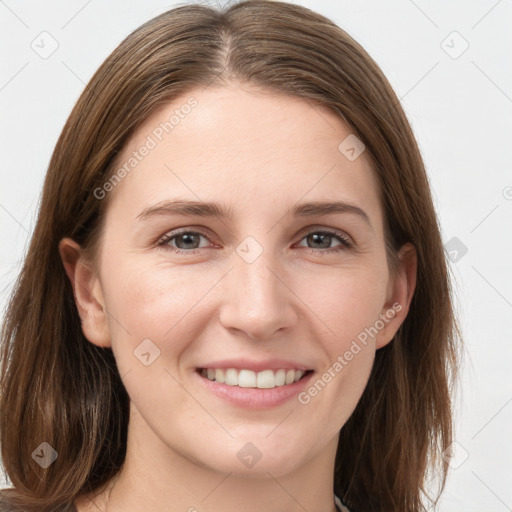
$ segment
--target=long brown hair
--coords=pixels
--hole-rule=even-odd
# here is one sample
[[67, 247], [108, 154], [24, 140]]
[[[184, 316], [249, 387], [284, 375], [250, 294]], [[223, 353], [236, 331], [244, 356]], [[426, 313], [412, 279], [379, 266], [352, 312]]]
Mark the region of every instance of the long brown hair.
[[[98, 489], [119, 471], [126, 453], [129, 400], [110, 349], [97, 347], [84, 337], [71, 286], [59, 257], [58, 243], [65, 236], [89, 249], [97, 238], [109, 198], [99, 201], [93, 193], [116, 171], [116, 158], [132, 135], [148, 116], [168, 101], [196, 87], [232, 82], [253, 84], [329, 106], [350, 126], [366, 147], [379, 182], [388, 246], [392, 256], [408, 241], [416, 247], [418, 262], [417, 284], [409, 313], [392, 342], [378, 351], [368, 384], [352, 416], [341, 430], [336, 458], [334, 490], [353, 512], [420, 512], [430, 469], [439, 476], [438, 495], [444, 487], [448, 465], [440, 454], [452, 443], [452, 415], [451, 396], [459, 362], [459, 333], [452, 306], [450, 278], [426, 173], [415, 138], [398, 99], [380, 69], [362, 47], [332, 21], [304, 7], [277, 1], [247, 0], [219, 10], [202, 5], [184, 5], [157, 16], [134, 31], [111, 54], [90, 80], [65, 124], [53, 154], [44, 185], [38, 219], [23, 266], [9, 303], [2, 331], [0, 390], [0, 444], [4, 468], [14, 487], [9, 499], [25, 510], [50, 511], [84, 493]], [[45, 470], [31, 456], [41, 442], [48, 442], [59, 457]]]

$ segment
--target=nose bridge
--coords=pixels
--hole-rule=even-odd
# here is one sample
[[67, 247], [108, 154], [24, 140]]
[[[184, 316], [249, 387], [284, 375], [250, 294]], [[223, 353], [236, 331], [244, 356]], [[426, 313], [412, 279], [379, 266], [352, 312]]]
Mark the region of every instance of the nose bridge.
[[235, 269], [235, 274], [239, 283], [244, 285], [244, 291], [250, 291], [249, 295], [256, 294], [252, 298], [260, 302], [264, 299], [270, 299], [276, 290], [276, 279], [274, 273], [270, 270], [280, 265], [276, 260], [273, 249], [268, 245], [264, 247], [252, 237], [248, 237], [236, 248]]
[[220, 318], [225, 328], [233, 328], [243, 331], [252, 338], [267, 338], [279, 329], [290, 326], [295, 317], [291, 300], [292, 293], [283, 282], [281, 263], [270, 243], [271, 237], [266, 237], [264, 244], [259, 242], [254, 236], [248, 236], [236, 247], [233, 256], [233, 269], [230, 273], [224, 298]]

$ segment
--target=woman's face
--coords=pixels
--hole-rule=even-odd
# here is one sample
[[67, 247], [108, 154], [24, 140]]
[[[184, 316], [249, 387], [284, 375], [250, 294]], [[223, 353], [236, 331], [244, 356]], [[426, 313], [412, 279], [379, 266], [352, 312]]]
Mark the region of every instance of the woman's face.
[[107, 315], [92, 315], [83, 323], [86, 335], [92, 343], [111, 346], [132, 405], [131, 425], [140, 441], [174, 452], [201, 466], [235, 474], [284, 474], [323, 454], [334, 458], [338, 432], [352, 413], [367, 383], [376, 350], [391, 340], [407, 309], [407, 293], [403, 278], [392, 278], [388, 270], [378, 185], [367, 156], [352, 130], [330, 110], [305, 100], [248, 87], [197, 88], [156, 112], [140, 127], [118, 159], [118, 179], [109, 181], [96, 195], [110, 194], [92, 293]]

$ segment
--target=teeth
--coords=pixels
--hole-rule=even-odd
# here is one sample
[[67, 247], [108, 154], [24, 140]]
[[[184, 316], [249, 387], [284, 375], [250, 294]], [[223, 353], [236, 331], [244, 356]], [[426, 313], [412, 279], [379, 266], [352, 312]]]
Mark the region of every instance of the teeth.
[[273, 370], [265, 370], [257, 373], [257, 377], [256, 388], [271, 388], [276, 387], [275, 380], [275, 376]]
[[256, 387], [257, 383], [257, 375], [252, 371], [241, 369], [238, 375], [238, 386], [243, 387]]
[[283, 369], [281, 369], [277, 371], [275, 375], [275, 384], [276, 386], [280, 386], [285, 385], [286, 375], [286, 371]]
[[230, 386], [233, 386], [238, 385], [238, 371], [232, 368], [230, 368], [226, 370], [225, 375], [224, 383]]
[[290, 384], [296, 382], [302, 378], [305, 372], [301, 370], [286, 369], [272, 370], [270, 369], [257, 372], [245, 369], [238, 370], [233, 368], [223, 369], [210, 369], [202, 369], [202, 376], [230, 386], [249, 387], [267, 389]]
[[216, 369], [215, 372], [215, 380], [220, 383], [224, 383], [225, 382], [224, 371], [220, 369]]

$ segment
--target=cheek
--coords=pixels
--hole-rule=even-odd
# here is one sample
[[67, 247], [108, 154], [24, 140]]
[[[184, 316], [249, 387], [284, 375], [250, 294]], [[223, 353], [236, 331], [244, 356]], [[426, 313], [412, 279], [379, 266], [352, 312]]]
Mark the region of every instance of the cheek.
[[376, 262], [375, 267], [342, 269], [315, 279], [315, 286], [304, 287], [301, 295], [307, 298], [307, 304], [313, 313], [310, 317], [319, 319], [322, 326], [320, 345], [326, 356], [324, 365], [318, 372], [316, 377], [298, 398], [299, 402], [323, 424], [333, 426], [332, 434], [344, 424], [355, 408], [366, 386], [373, 365], [375, 353], [374, 337], [376, 323], [382, 310], [386, 295], [386, 270]]
[[[109, 313], [109, 325], [112, 337], [112, 347], [120, 365], [130, 366], [134, 352], [143, 340], [150, 339], [166, 357], [168, 363], [174, 363], [174, 359], [195, 339], [204, 325], [199, 322], [202, 317], [206, 322], [211, 316], [201, 314], [208, 302], [207, 297], [208, 291], [214, 287], [219, 278], [216, 273], [205, 271], [200, 272], [192, 266], [173, 267], [159, 263], [146, 264], [143, 258], [135, 258], [131, 261], [127, 258], [119, 263], [111, 263], [103, 268], [105, 300]], [[157, 363], [162, 363], [163, 357]]]
[[323, 339], [324, 346], [330, 354], [334, 354], [340, 351], [363, 331], [375, 323], [378, 318], [386, 299], [387, 272], [378, 261], [374, 265], [365, 266], [337, 268], [331, 268], [328, 272], [318, 273], [296, 282], [294, 290], [307, 307], [309, 318], [316, 318], [315, 323], [323, 325], [322, 332], [326, 333]]
[[[163, 263], [145, 264], [143, 258], [122, 258], [104, 269], [105, 299], [115, 318], [110, 320], [113, 349], [124, 384], [133, 403], [145, 419], [167, 444], [182, 448], [199, 459], [206, 458], [212, 465], [219, 464], [217, 450], [220, 445], [226, 453], [226, 434], [215, 422], [187, 393], [186, 377], [182, 386], [178, 381], [185, 375], [179, 369], [186, 367], [188, 355], [199, 347], [195, 340], [205, 338], [209, 323], [218, 322], [216, 315], [225, 303], [222, 292], [215, 288], [226, 272], [226, 268], [188, 265], [172, 267]], [[249, 436], [254, 436], [255, 444], [267, 453], [275, 453], [277, 467], [281, 468], [283, 459], [296, 463], [299, 456], [295, 450], [286, 452], [288, 446], [303, 446], [306, 453], [313, 453], [321, 449], [336, 434], [352, 413], [366, 385], [373, 361], [375, 349], [370, 342], [355, 349], [352, 343], [362, 331], [378, 318], [384, 299], [385, 287], [383, 267], [377, 262], [331, 267], [312, 264], [287, 270], [286, 274], [280, 276], [287, 285], [277, 288], [282, 297], [296, 312], [296, 323], [290, 327], [298, 337], [311, 336], [307, 343], [323, 366], [305, 393], [290, 405], [295, 412], [294, 419], [273, 430], [277, 422], [272, 418], [270, 426], [257, 424], [252, 427], [226, 413], [223, 423], [234, 436], [232, 458], [236, 457], [237, 443]], [[154, 341], [161, 353], [148, 367], [135, 358], [134, 353], [145, 338]], [[222, 286], [236, 286], [228, 274]], [[212, 433], [210, 439], [203, 435], [205, 429]], [[268, 437], [269, 429], [274, 435]]]
[[112, 348], [120, 374], [131, 399], [140, 409], [148, 412], [160, 410], [164, 416], [168, 413], [162, 406], [162, 397], [172, 397], [173, 409], [185, 406], [190, 399], [175, 378], [182, 355], [205, 327], [197, 321], [202, 299], [213, 285], [212, 279], [183, 268], [163, 268], [157, 265], [147, 265], [135, 258], [130, 262], [128, 258], [123, 262], [104, 267], [105, 285], [105, 301], [109, 310], [109, 326], [112, 338]]
[[[142, 258], [111, 258], [103, 270], [105, 299], [109, 315], [114, 351], [122, 341], [124, 351], [129, 338], [132, 350], [145, 338], [151, 339], [164, 351], [178, 353], [196, 336], [222, 304], [222, 300], [216, 295], [215, 287], [224, 274], [222, 270], [204, 266], [200, 268], [196, 265], [177, 265], [173, 267], [164, 261], [149, 264]], [[283, 277], [288, 286], [281, 287], [282, 299], [297, 311], [297, 328], [304, 321], [306, 329], [312, 327], [320, 339], [324, 351], [333, 357], [341, 351], [366, 328], [373, 324], [378, 317], [385, 299], [386, 271], [377, 261], [370, 265], [349, 265], [333, 267], [309, 265], [299, 270], [291, 268]]]

